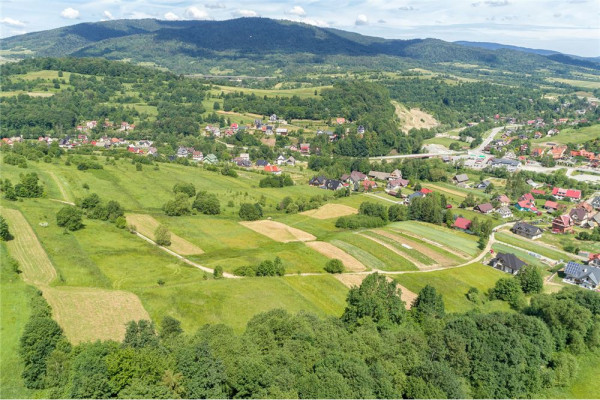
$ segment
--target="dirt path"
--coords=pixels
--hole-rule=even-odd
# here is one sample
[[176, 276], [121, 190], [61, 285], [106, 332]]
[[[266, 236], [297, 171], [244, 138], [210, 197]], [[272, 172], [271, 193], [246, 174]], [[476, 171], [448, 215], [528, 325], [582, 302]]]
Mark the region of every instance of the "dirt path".
[[[393, 246], [383, 241], [365, 234], [359, 232], [359, 235], [364, 237], [372, 241], [381, 245], [402, 257], [406, 259], [412, 263], [421, 271], [427, 270], [431, 266], [427, 266], [420, 262]], [[385, 271], [379, 271], [383, 273]], [[403, 272], [401, 271], [395, 271], [398, 272]]]
[[[154, 237], [154, 233], [160, 224], [158, 221], [151, 216], [146, 214], [126, 214], [127, 224], [135, 226], [135, 230], [140, 232], [147, 237]], [[205, 253], [202, 249], [185, 239], [180, 237], [170, 231], [171, 237], [171, 246], [166, 246], [176, 253], [182, 255], [199, 255]]]
[[72, 199], [68, 195], [65, 189], [60, 181], [53, 171], [49, 172], [48, 173], [54, 181], [56, 184], [64, 200], [67, 204], [73, 204]]

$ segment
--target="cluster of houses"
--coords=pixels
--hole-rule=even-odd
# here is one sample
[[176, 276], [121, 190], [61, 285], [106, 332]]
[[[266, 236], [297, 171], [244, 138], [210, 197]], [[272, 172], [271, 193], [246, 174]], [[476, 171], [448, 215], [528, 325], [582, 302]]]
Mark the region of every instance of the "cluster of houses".
[[252, 163], [249, 153], [242, 153], [237, 157], [233, 158], [232, 162], [234, 162], [237, 166], [241, 167], [248, 168], [254, 167], [261, 168], [266, 172], [272, 173], [280, 176], [281, 172], [280, 166], [295, 166], [296, 160], [293, 156], [287, 157], [280, 154], [272, 165], [269, 161], [263, 159], [259, 159]]
[[385, 188], [388, 193], [395, 196], [398, 190], [409, 185], [409, 181], [402, 178], [402, 172], [397, 169], [390, 173], [377, 171], [371, 171], [367, 174], [357, 171], [353, 171], [349, 174], [344, 174], [338, 179], [331, 179], [323, 176], [313, 177], [309, 182], [310, 185], [330, 190], [338, 190], [346, 188], [356, 191], [362, 190], [367, 191], [380, 187]]
[[[80, 132], [87, 132], [98, 127], [98, 121], [93, 120], [91, 121], [87, 121], [80, 125], [76, 126], [76, 130]], [[119, 126], [118, 130], [123, 132], [127, 131], [131, 131], [135, 129], [135, 125], [124, 121]], [[114, 123], [106, 119], [101, 126], [104, 129], [111, 129], [115, 128]]]

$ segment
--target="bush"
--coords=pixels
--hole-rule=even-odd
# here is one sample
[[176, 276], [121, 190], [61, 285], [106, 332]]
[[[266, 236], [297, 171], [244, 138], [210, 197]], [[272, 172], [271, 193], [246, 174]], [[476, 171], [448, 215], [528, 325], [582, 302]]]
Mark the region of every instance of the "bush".
[[196, 191], [195, 186], [191, 183], [176, 183], [173, 187], [173, 191], [175, 194], [180, 193], [185, 193], [188, 197], [192, 197], [196, 195]]
[[56, 216], [58, 226], [63, 227], [69, 230], [74, 231], [81, 229], [84, 226], [82, 222], [82, 212], [74, 206], [65, 206], [59, 210]]
[[387, 222], [388, 218], [388, 212], [387, 207], [377, 203], [367, 202], [363, 202], [359, 208], [359, 214], [374, 217], [380, 217], [383, 221]]
[[259, 264], [255, 266], [251, 265], [243, 266], [239, 267], [234, 270], [234, 274], [238, 276], [254, 277], [255, 276], [261, 277], [266, 276], [281, 276], [285, 275], [285, 268], [280, 258], [276, 257], [273, 261], [267, 260], [263, 261]]
[[258, 203], [254, 204], [248, 203], [242, 203], [239, 212], [239, 217], [243, 220], [248, 221], [252, 221], [260, 219], [263, 215], [262, 208]]
[[126, 223], [126, 218], [123, 216], [119, 216], [115, 221], [115, 226], [120, 229], [122, 229], [126, 228], [127, 222]]
[[270, 187], [275, 188], [279, 188], [287, 186], [292, 186], [294, 183], [290, 176], [285, 174], [278, 176], [276, 175], [272, 175], [264, 178], [259, 182], [259, 186], [262, 188]]
[[522, 290], [525, 294], [529, 294], [540, 293], [543, 288], [543, 277], [541, 272], [538, 267], [531, 265], [527, 266], [523, 266], [516, 276], [517, 281], [519, 282]]
[[215, 279], [219, 279], [223, 278], [223, 270], [222, 266], [219, 265], [215, 267], [213, 271], [213, 275]]
[[159, 225], [156, 229], [154, 234], [156, 243], [161, 246], [167, 246], [171, 245], [171, 235], [170, 233], [164, 225]]
[[341, 260], [337, 259], [330, 259], [326, 264], [324, 268], [325, 271], [332, 274], [341, 273], [344, 271], [344, 266]]
[[176, 216], [187, 215], [191, 213], [189, 202], [189, 196], [185, 193], [178, 193], [174, 200], [169, 201], [163, 205], [163, 211], [169, 216]]
[[393, 222], [398, 221], [406, 221], [408, 218], [408, 207], [404, 206], [405, 205], [394, 204], [388, 208], [388, 217], [389, 221]]
[[13, 239], [13, 237], [9, 230], [9, 228], [8, 224], [5, 219], [1, 215], [0, 218], [0, 240], [4, 241], [8, 241]]
[[496, 299], [506, 301], [515, 309], [521, 309], [524, 305], [524, 298], [522, 290], [519, 281], [513, 277], [514, 278], [502, 278], [496, 282], [494, 288], [490, 289], [490, 299], [492, 300]]

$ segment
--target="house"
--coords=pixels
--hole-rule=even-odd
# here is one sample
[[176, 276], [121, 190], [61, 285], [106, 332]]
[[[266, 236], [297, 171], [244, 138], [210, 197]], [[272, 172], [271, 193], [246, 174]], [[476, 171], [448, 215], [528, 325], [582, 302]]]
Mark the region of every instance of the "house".
[[402, 188], [408, 186], [409, 182], [408, 180], [403, 179], [399, 178], [401, 179], [396, 179], [388, 181], [387, 188], [388, 189], [396, 191], [400, 188]]
[[573, 228], [574, 224], [572, 219], [569, 215], [565, 214], [555, 218], [552, 222], [552, 233], [560, 233], [564, 234], [573, 232]]
[[572, 201], [577, 201], [581, 200], [581, 192], [580, 190], [570, 189], [564, 189], [556, 187], [554, 187], [552, 193], [552, 194], [556, 199], [561, 200], [565, 198], [565, 197], [571, 200]]
[[533, 195], [530, 193], [524, 193], [519, 199], [519, 201], [527, 201], [533, 203], [535, 203], [535, 199]]
[[365, 130], [364, 126], [360, 125], [359, 127], [358, 125], [357, 132], [360, 136], [361, 135], [365, 133]]
[[514, 217], [513, 216], [512, 212], [509, 207], [505, 206], [504, 206], [497, 208], [496, 212], [502, 219]]
[[526, 238], [534, 240], [540, 238], [543, 232], [541, 228], [522, 222], [518, 222], [510, 229], [514, 234], [522, 236]]
[[462, 217], [458, 217], [454, 222], [453, 227], [465, 231], [469, 230], [470, 227], [472, 222], [470, 222], [472, 221]]
[[600, 267], [600, 253], [592, 253], [589, 255], [588, 264], [588, 265], [596, 267]]
[[202, 161], [204, 157], [203, 158], [203, 153], [199, 151], [194, 151], [192, 154], [192, 160], [198, 162]]
[[263, 170], [266, 172], [267, 172], [271, 173], [275, 175], [280, 175], [282, 172], [280, 168], [279, 170], [279, 167], [275, 165], [266, 165]]
[[263, 168], [270, 165], [271, 164], [267, 161], [263, 159], [260, 159], [256, 161], [255, 164], [257, 167], [261, 167]]
[[588, 226], [591, 228], [598, 227], [600, 227], [600, 212], [599, 212], [594, 215], [588, 218], [587, 225]]
[[600, 268], [588, 265], [584, 265], [571, 261], [567, 263], [564, 270], [565, 274], [564, 281], [570, 283], [589, 289], [596, 289], [600, 284]]
[[248, 168], [252, 166], [252, 164], [250, 160], [238, 157], [237, 157], [233, 159], [233, 162], [236, 163], [237, 166], [242, 167]]
[[270, 123], [271, 122], [275, 122], [277, 121], [277, 117], [276, 114], [272, 114], [269, 118]]
[[544, 205], [543, 208], [549, 211], [549, 212], [553, 212], [557, 210], [558, 208], [558, 203], [553, 201], [547, 200]]
[[346, 122], [345, 118], [341, 117], [337, 117], [339, 118], [336, 118], [336, 123], [339, 124], [344, 124]]
[[206, 163], [210, 164], [214, 164], [218, 163], [218, 159], [217, 156], [211, 153], [212, 154], [208, 154], [205, 158], [204, 156], [203, 162]]
[[484, 190], [492, 183], [488, 180], [483, 180], [483, 181], [479, 183], [476, 187], [478, 189], [482, 189]]
[[342, 182], [338, 180], [328, 179], [325, 183], [324, 187], [329, 190], [339, 190], [344, 188], [344, 186]]
[[359, 171], [352, 171], [349, 177], [349, 180], [354, 183], [357, 183], [367, 179], [367, 175]]
[[284, 156], [280, 154], [277, 158], [276, 160], [276, 164], [280, 166], [281, 165], [283, 165], [286, 161], [285, 157]]
[[378, 187], [376, 182], [366, 179], [361, 182], [361, 183], [365, 191], [367, 191]]
[[429, 194], [433, 192], [433, 190], [427, 188], [423, 188], [419, 191], [425, 195]]
[[292, 156], [290, 156], [285, 162], [285, 164], [291, 166], [295, 166], [296, 162], [295, 158]]
[[390, 178], [390, 174], [385, 172], [374, 171], [370, 171], [368, 174], [369, 177], [380, 180], [387, 180]]
[[250, 160], [250, 156], [249, 153], [240, 153], [239, 158], [240, 158], [244, 160]]
[[309, 180], [309, 185], [314, 186], [322, 186], [326, 184], [327, 178], [324, 176], [317, 176], [319, 177], [314, 177]]
[[538, 212], [538, 211], [533, 202], [526, 200], [521, 200], [515, 204], [515, 208], [520, 211], [531, 212]]
[[453, 181], [457, 184], [464, 183], [468, 181], [469, 179], [467, 175], [465, 174], [460, 174], [453, 177]]
[[302, 143], [304, 144], [300, 144], [300, 152], [303, 154], [309, 154], [310, 152], [310, 144], [308, 143]]
[[567, 151], [567, 146], [555, 146], [551, 148], [550, 153], [555, 160], [562, 158], [564, 156], [566, 149]]
[[494, 208], [491, 203], [483, 203], [485, 204], [481, 204], [474, 207], [474, 211], [477, 211], [483, 214], [488, 214], [492, 212]]
[[[390, 173], [390, 180], [401, 179], [402, 177], [402, 172], [398, 169], [396, 169]], [[599, 198], [600, 200], [600, 197]], [[600, 209], [600, 206], [599, 207]]]
[[588, 219], [588, 214], [586, 210], [583, 208], [577, 207], [572, 209], [569, 213], [569, 216], [572, 220], [574, 225], [578, 226], [587, 225]]
[[533, 189], [531, 192], [532, 196], [534, 194], [545, 196], [543, 195], [546, 195], [546, 192], [544, 190], [540, 189]]
[[505, 195], [501, 195], [496, 198], [496, 199], [500, 204], [502, 206], [507, 206], [509, 205], [511, 201], [509, 197]]
[[600, 196], [596, 196], [590, 201], [590, 205], [596, 209], [596, 210], [600, 210]]
[[579, 203], [576, 207], [577, 208], [581, 208], [585, 210], [587, 212], [588, 216], [594, 213], [594, 209], [592, 205], [589, 203], [584, 201], [584, 202]]
[[411, 194], [407, 197], [407, 201], [410, 203], [413, 199], [423, 197], [426, 195], [419, 191]]
[[183, 147], [179, 147], [177, 151], [176, 156], [179, 158], [187, 157], [189, 153], [187, 148]]
[[492, 260], [490, 265], [495, 268], [513, 275], [516, 275], [522, 267], [527, 264], [521, 260], [511, 253], [498, 253], [496, 257]]
[[277, 128], [275, 131], [276, 135], [284, 135], [284, 136], [288, 134], [288, 129], [286, 128]]

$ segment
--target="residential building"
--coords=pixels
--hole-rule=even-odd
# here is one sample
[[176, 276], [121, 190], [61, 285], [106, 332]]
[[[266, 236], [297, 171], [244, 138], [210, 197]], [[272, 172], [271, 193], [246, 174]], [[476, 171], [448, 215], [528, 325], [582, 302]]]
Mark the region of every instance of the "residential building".
[[453, 227], [465, 231], [469, 230], [470, 227], [472, 222], [470, 222], [472, 221], [462, 217], [458, 217], [454, 222]]
[[555, 187], [554, 186], [552, 193], [552, 194], [556, 199], [561, 200], [565, 198], [566, 198], [572, 201], [577, 201], [581, 200], [581, 192], [580, 190], [570, 189], [566, 189]]
[[542, 235], [543, 232], [542, 229], [536, 226], [522, 222], [518, 222], [510, 229], [513, 233], [524, 237], [532, 240], [539, 239]]
[[521, 165], [520, 161], [504, 158], [493, 158], [495, 159], [491, 159], [489, 163], [492, 168], [504, 168], [511, 172], [513, 172], [517, 170]]
[[368, 174], [369, 177], [379, 180], [387, 180], [389, 179], [391, 175], [389, 173], [376, 171], [370, 171]]
[[567, 263], [564, 270], [566, 282], [575, 284], [588, 289], [596, 289], [600, 284], [600, 268], [588, 265], [584, 265], [571, 261]]
[[460, 174], [453, 177], [453, 181], [458, 184], [465, 183], [469, 180], [468, 176], [465, 174]]
[[491, 266], [502, 271], [510, 274], [515, 275], [519, 272], [522, 267], [527, 264], [521, 260], [511, 253], [498, 253], [496, 257], [491, 261]]
[[488, 214], [492, 212], [494, 208], [491, 203], [483, 203], [485, 204], [481, 204], [474, 207], [474, 211], [477, 211], [483, 214]]
[[509, 207], [505, 206], [501, 206], [503, 207], [499, 207], [496, 211], [500, 217], [504, 219], [513, 217], [513, 214]]
[[588, 214], [586, 210], [583, 208], [577, 207], [570, 210], [569, 215], [570, 216], [572, 220], [574, 225], [579, 226], [586, 225], [588, 221]]
[[558, 203], [550, 200], [547, 200], [544, 205], [543, 208], [549, 211], [549, 212], [553, 212], [557, 210], [558, 210]]
[[552, 222], [552, 232], [557, 233], [569, 233], [573, 232], [574, 223], [572, 219], [569, 215], [565, 214], [555, 218]]

